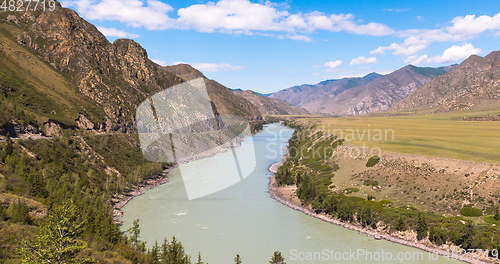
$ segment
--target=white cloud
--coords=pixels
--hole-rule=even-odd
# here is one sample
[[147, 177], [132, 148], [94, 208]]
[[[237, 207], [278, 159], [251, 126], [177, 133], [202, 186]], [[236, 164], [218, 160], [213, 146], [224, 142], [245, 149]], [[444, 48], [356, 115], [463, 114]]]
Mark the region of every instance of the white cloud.
[[167, 64], [166, 62], [160, 59], [152, 59], [150, 60], [161, 66], [166, 66]]
[[167, 14], [173, 9], [169, 5], [157, 0], [149, 0], [145, 1], [141, 0], [68, 0], [63, 2], [63, 6], [74, 8], [82, 15], [88, 19], [104, 21], [118, 21], [132, 27], [143, 27], [152, 30], [160, 30], [175, 27], [175, 20], [171, 19]]
[[115, 28], [101, 27], [97, 27], [100, 32], [107, 37], [127, 38], [133, 39], [139, 37], [139, 35], [132, 33], [126, 32]]
[[452, 25], [446, 29], [452, 34], [460, 35], [466, 38], [476, 35], [488, 30], [496, 30], [500, 29], [500, 13], [491, 17], [486, 15], [480, 16], [473, 15], [469, 15], [461, 17], [455, 17], [452, 21]]
[[405, 12], [410, 11], [410, 8], [388, 8], [384, 9], [384, 11], [389, 12], [397, 12], [397, 13], [401, 12]]
[[408, 57], [407, 62], [413, 64], [418, 65], [426, 63], [436, 64], [452, 62], [456, 62], [467, 58], [472, 55], [480, 53], [481, 49], [474, 47], [471, 43], [467, 43], [462, 45], [453, 45], [447, 49], [439, 56], [430, 57], [426, 54], [419, 56], [412, 56]]
[[295, 35], [288, 35], [278, 36], [278, 38], [287, 39], [297, 40], [307, 42], [311, 42], [312, 40], [313, 39], [307, 36], [294, 34]]
[[144, 27], [150, 30], [160, 30], [173, 28], [180, 29], [192, 29], [203, 32], [219, 32], [243, 34], [249, 34], [259, 32], [280, 32], [290, 36], [301, 36], [299, 40], [310, 41], [301, 35], [319, 30], [324, 30], [336, 32], [344, 31], [354, 34], [377, 36], [389, 35], [395, 32], [384, 24], [370, 22], [365, 24], [356, 22], [354, 16], [350, 14], [326, 14], [316, 11], [307, 14], [299, 13], [293, 14], [288, 12], [285, 6], [276, 4], [269, 1], [256, 3], [249, 0], [222, 0], [200, 4], [191, 5], [177, 10], [177, 18], [170, 17], [169, 12], [173, 11], [172, 7], [157, 0], [65, 0], [62, 5], [74, 8], [87, 18], [97, 20], [118, 21], [133, 27]]
[[269, 5], [253, 3], [246, 0], [221, 0], [215, 3], [213, 1], [206, 4], [197, 4], [184, 8], [178, 9], [179, 23], [204, 32], [212, 32], [216, 30], [279, 30], [279, 25], [276, 21], [286, 15], [286, 12], [281, 12]]
[[377, 59], [376, 57], [368, 57], [360, 56], [351, 60], [350, 65], [367, 64], [369, 64], [376, 63]]
[[398, 36], [405, 39], [400, 43], [392, 43], [386, 46], [381, 46], [371, 51], [370, 54], [382, 54], [387, 51], [392, 51], [392, 54], [406, 56], [408, 60], [414, 60], [418, 58], [425, 62], [424, 55], [418, 56], [416, 54], [430, 46], [432, 43], [439, 42], [455, 42], [468, 40], [476, 37], [483, 32], [491, 30], [496, 31], [500, 30], [500, 13], [493, 16], [482, 15], [484, 16], [469, 15], [456, 17], [452, 19], [449, 26], [438, 29], [415, 29], [398, 32]]
[[342, 65], [343, 61], [341, 60], [337, 60], [333, 61], [328, 61], [323, 64], [323, 65], [326, 69], [327, 72], [331, 72], [335, 71], [335, 69]]
[[395, 32], [386, 25], [372, 22], [365, 24], [358, 24], [354, 22], [354, 16], [350, 14], [333, 14], [328, 16], [318, 12], [314, 12], [309, 14], [305, 15], [306, 27], [308, 31], [321, 30], [325, 30], [337, 32], [341, 31], [345, 31], [350, 33], [363, 35], [380, 36], [389, 35]]
[[372, 54], [382, 54], [386, 51], [391, 51], [395, 55], [400, 55], [409, 56], [415, 54], [420, 51], [428, 47], [429, 41], [416, 36], [414, 37], [409, 37], [405, 39], [402, 43], [393, 43], [387, 46], [381, 46], [369, 52]]
[[178, 62], [174, 62], [173, 65], [180, 64], [189, 64], [200, 71], [205, 72], [221, 72], [236, 71], [240, 70], [244, 68], [243, 66], [235, 65], [224, 63], [196, 63]]

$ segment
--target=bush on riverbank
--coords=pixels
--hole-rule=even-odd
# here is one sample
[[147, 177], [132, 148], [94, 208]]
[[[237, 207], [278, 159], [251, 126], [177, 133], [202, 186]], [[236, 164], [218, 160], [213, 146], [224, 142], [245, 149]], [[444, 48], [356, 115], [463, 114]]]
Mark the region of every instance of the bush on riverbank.
[[465, 206], [467, 207], [463, 207], [460, 211], [461, 215], [469, 217], [477, 217], [482, 216], [482, 210], [478, 208], [476, 208], [469, 206]]
[[367, 160], [366, 167], [372, 167], [379, 163], [380, 159], [380, 157], [376, 155], [375, 155], [371, 157]]

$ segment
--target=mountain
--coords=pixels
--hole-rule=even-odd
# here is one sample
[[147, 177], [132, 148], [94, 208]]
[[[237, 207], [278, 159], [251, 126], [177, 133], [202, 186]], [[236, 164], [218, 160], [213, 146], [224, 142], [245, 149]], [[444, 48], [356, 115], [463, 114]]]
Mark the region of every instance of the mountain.
[[268, 97], [258, 93], [248, 90], [244, 91], [240, 89], [236, 90], [233, 90], [233, 93], [244, 98], [256, 106], [258, 111], [267, 115], [281, 115], [298, 114], [298, 115], [309, 114], [306, 110], [300, 107], [292, 105], [286, 102], [282, 101], [278, 99]]
[[365, 84], [372, 80], [382, 76], [376, 73], [371, 73], [364, 77], [356, 78], [348, 78], [329, 80], [323, 81], [314, 85], [307, 84], [296, 86], [279, 91], [270, 95], [271, 98], [275, 98], [289, 103], [293, 105], [302, 106], [321, 99], [325, 97], [328, 97], [339, 94], [348, 89]]
[[[307, 111], [299, 107], [293, 106], [285, 102], [271, 98], [263, 94], [248, 90], [244, 91], [240, 89], [229, 89], [235, 96], [243, 99], [251, 103], [251, 106], [253, 111], [257, 110], [260, 115], [274, 115], [303, 114], [307, 114]], [[180, 64], [176, 65], [163, 67], [168, 71], [173, 73], [185, 80], [190, 80], [198, 78], [202, 78], [206, 79], [206, 83], [209, 91], [215, 87], [223, 87], [222, 85], [212, 80], [208, 80], [202, 73], [191, 66], [187, 64]], [[241, 101], [241, 99], [234, 99], [234, 98], [229, 101], [234, 102]], [[225, 95], [229, 98], [233, 96]], [[239, 105], [244, 103], [240, 102]]]
[[[58, 2], [54, 12], [29, 11], [24, 13], [8, 12], [0, 12], [0, 111], [0, 133], [10, 130], [19, 134], [43, 130], [47, 134], [53, 134], [49, 130], [59, 130], [63, 128], [77, 128], [91, 130], [133, 132], [135, 128], [135, 108], [150, 96], [168, 88], [194, 78], [205, 78], [209, 94], [219, 113], [238, 115], [250, 120], [259, 118], [267, 113], [262, 113], [252, 103], [218, 83], [207, 79], [200, 72], [185, 64], [163, 67], [151, 61], [145, 49], [133, 40], [119, 39], [111, 43], [94, 26], [83, 19], [73, 10], [62, 8]], [[283, 112], [277, 108], [269, 112]], [[282, 107], [279, 103], [272, 107]]]
[[421, 110], [434, 111], [454, 111], [456, 110], [487, 109], [500, 106], [500, 51], [494, 51], [484, 57], [473, 55], [444, 75], [436, 77], [425, 85], [419, 88], [410, 96], [398, 104], [394, 109], [396, 111], [417, 111]]
[[295, 105], [301, 106], [312, 113], [320, 113], [338, 115], [361, 115], [376, 112], [385, 111], [415, 91], [415, 89], [421, 86], [436, 76], [446, 73], [451, 67], [434, 68], [426, 67], [417, 67], [412, 65], [408, 65], [398, 70], [386, 75], [381, 75], [374, 72], [363, 77], [355, 78], [346, 78], [338, 80], [330, 80], [319, 83], [315, 85], [304, 85], [290, 88], [271, 95], [272, 98], [278, 98]]

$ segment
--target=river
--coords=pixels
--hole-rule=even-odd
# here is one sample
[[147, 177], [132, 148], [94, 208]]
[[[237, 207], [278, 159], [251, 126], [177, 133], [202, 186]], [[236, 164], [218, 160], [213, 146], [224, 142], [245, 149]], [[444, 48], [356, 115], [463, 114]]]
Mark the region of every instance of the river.
[[[268, 192], [269, 166], [281, 160], [281, 150], [294, 131], [278, 124], [265, 125], [263, 131], [245, 140], [236, 150], [246, 147], [251, 141], [256, 154], [256, 167], [250, 175], [228, 188], [213, 194], [193, 200], [188, 200], [182, 177], [189, 173], [192, 178], [200, 174], [221, 175], [233, 174], [234, 161], [229, 151], [183, 165], [182, 169], [172, 170], [169, 183], [159, 186], [132, 200], [125, 206], [122, 230], [130, 228], [134, 219], [140, 219], [141, 237], [150, 246], [156, 241], [161, 242], [165, 238], [171, 239], [173, 235], [184, 244], [187, 252], [195, 258], [199, 251], [207, 263], [214, 264], [231, 264], [235, 255], [240, 254], [245, 264], [266, 264], [275, 250], [280, 250], [289, 264], [336, 263], [413, 263], [417, 264], [432, 263], [441, 264], [462, 262], [428, 253], [417, 249], [373, 238], [317, 219], [291, 209], [272, 199]], [[243, 158], [240, 163], [254, 163]]]

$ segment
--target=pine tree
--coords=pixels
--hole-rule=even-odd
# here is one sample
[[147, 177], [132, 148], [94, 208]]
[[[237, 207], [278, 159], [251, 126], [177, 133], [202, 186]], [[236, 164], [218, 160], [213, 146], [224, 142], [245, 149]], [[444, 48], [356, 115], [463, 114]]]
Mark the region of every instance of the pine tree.
[[269, 264], [286, 264], [285, 260], [282, 255], [281, 252], [277, 251], [275, 251], [270, 261], [269, 260]]
[[201, 253], [199, 253], [198, 256], [196, 264], [205, 264], [202, 260]]
[[26, 241], [24, 246], [19, 250], [23, 264], [44, 264], [48, 263], [61, 264], [76, 264], [93, 263], [90, 259], [79, 257], [79, 253], [87, 248], [87, 243], [79, 239], [82, 230], [83, 222], [78, 218], [79, 211], [75, 205], [70, 200], [60, 205], [53, 208], [49, 213], [47, 221], [43, 223], [37, 236], [34, 241]]
[[181, 243], [177, 241], [175, 237], [173, 237], [173, 240], [169, 243], [166, 239], [164, 242], [162, 246], [161, 263], [164, 264], [190, 264], [191, 262], [190, 258], [186, 255], [182, 244]]
[[242, 264], [242, 262], [241, 258], [239, 254], [237, 254], [234, 259], [235, 264]]
[[6, 143], [4, 147], [0, 147], [0, 163], [4, 163], [7, 157], [13, 153], [13, 143], [10, 137], [7, 137], [7, 139]]
[[416, 230], [417, 234], [417, 239], [420, 240], [424, 239], [427, 235], [428, 228], [426, 220], [424, 215], [419, 213], [417, 221], [417, 226]]
[[7, 210], [7, 215], [12, 222], [23, 224], [27, 224], [30, 222], [29, 213], [29, 209], [27, 205], [23, 202], [21, 200], [17, 200], [17, 201], [11, 203], [8, 209]]
[[13, 142], [11, 138], [9, 137], [7, 137], [6, 146], [5, 152], [8, 157], [10, 155], [13, 154]]
[[130, 238], [129, 239], [135, 249], [145, 252], [145, 243], [139, 240], [140, 232], [140, 227], [139, 220], [137, 219], [133, 221], [133, 225], [127, 232], [130, 234]]
[[365, 207], [367, 208], [363, 208], [361, 213], [359, 219], [363, 227], [370, 226], [374, 224], [374, 219], [372, 211], [370, 207]]
[[155, 243], [152, 248], [150, 253], [151, 259], [151, 264], [160, 264], [160, 249], [157, 242], [155, 240]]
[[396, 230], [398, 231], [402, 231], [406, 230], [406, 227], [403, 216], [400, 215], [398, 219], [398, 221], [396, 225]]
[[0, 206], [0, 221], [1, 221], [5, 220], [6, 216], [5, 208], [1, 205]]
[[497, 206], [495, 209], [494, 219], [497, 221], [500, 221], [500, 207]]
[[465, 231], [462, 236], [461, 241], [462, 239], [462, 245], [461, 243], [462, 248], [467, 249], [474, 248], [473, 246], [474, 242], [474, 238], [475, 234], [474, 227], [471, 222], [468, 222], [466, 226]]

